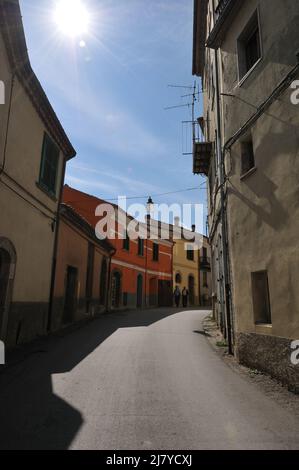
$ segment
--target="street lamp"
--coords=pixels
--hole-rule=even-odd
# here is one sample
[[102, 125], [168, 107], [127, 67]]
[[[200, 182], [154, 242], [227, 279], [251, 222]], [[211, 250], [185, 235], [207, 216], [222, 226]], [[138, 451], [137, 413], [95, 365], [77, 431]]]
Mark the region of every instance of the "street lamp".
[[148, 291], [147, 287], [148, 278], [147, 274], [148, 264], [148, 241], [150, 234], [150, 223], [151, 215], [153, 211], [154, 207], [154, 203], [151, 196], [148, 199], [146, 207], [147, 216], [146, 219], [147, 223], [146, 232], [146, 236], [145, 245], [146, 243], [145, 249], [146, 253], [145, 264], [145, 306], [147, 306], [147, 291]]
[[148, 199], [146, 207], [147, 213], [150, 216], [153, 211], [154, 207], [154, 203], [151, 196]]

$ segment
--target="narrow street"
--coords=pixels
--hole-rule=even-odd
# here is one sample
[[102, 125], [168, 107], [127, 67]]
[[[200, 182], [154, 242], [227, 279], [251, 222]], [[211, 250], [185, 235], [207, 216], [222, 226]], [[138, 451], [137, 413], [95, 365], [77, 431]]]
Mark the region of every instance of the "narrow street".
[[299, 449], [299, 420], [294, 415], [267, 396], [255, 385], [230, 368], [212, 348], [202, 330], [202, 321], [209, 312], [163, 309], [109, 314], [73, 332], [41, 341], [43, 346], [25, 359], [0, 374], [0, 448], [8, 449], [149, 449]]

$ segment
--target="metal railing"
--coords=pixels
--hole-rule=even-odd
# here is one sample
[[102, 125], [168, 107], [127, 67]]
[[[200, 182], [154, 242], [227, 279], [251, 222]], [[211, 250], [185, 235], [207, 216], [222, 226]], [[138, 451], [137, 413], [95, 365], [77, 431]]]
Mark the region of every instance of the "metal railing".
[[206, 257], [200, 257], [200, 264], [203, 266], [210, 266], [210, 257], [204, 256]]

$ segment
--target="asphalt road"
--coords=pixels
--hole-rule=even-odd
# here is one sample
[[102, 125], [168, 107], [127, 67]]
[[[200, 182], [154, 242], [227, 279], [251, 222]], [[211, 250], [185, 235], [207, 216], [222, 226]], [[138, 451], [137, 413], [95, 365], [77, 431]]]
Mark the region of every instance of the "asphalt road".
[[0, 449], [7, 449], [175, 449], [299, 449], [299, 421], [294, 415], [262, 392], [260, 388], [226, 365], [213, 349], [202, 332], [202, 320], [208, 312], [163, 309], [106, 315], [76, 331], [40, 342], [33, 354], [0, 374]]

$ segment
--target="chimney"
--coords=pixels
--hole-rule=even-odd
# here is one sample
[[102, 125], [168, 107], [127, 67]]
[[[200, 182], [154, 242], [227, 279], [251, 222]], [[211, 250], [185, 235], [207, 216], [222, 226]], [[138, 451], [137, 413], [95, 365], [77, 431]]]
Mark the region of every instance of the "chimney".
[[193, 224], [192, 227], [192, 232], [195, 233], [196, 231], [196, 225]]
[[175, 217], [174, 220], [174, 225], [177, 227], [179, 227], [180, 223], [180, 217]]

